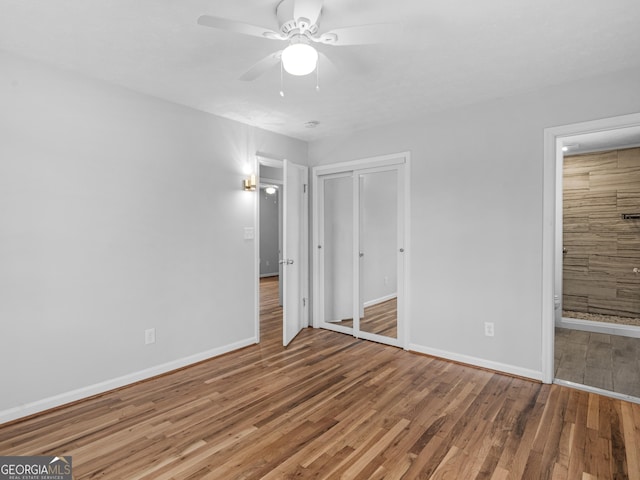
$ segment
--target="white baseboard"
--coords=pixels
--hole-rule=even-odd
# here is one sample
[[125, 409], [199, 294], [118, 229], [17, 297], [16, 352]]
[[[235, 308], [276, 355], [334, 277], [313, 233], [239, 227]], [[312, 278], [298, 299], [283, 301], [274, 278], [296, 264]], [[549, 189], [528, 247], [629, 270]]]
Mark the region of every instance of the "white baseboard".
[[7, 422], [31, 415], [112, 390], [181, 368], [208, 359], [257, 343], [257, 339], [253, 337], [220, 347], [169, 362], [119, 377], [101, 382], [57, 395], [11, 408], [0, 412], [0, 425]]
[[441, 350], [410, 343], [408, 350], [433, 356], [466, 364], [518, 376], [535, 380], [542, 381], [543, 377], [542, 372], [519, 367], [470, 356]]
[[623, 336], [636, 338], [640, 338], [640, 327], [636, 326], [618, 324], [612, 323], [562, 317], [560, 321], [556, 321], [556, 326], [562, 328], [592, 332]]
[[364, 307], [368, 307], [382, 303], [395, 298], [397, 297], [397, 292], [396, 294], [395, 292], [388, 295], [375, 299], [364, 302]]

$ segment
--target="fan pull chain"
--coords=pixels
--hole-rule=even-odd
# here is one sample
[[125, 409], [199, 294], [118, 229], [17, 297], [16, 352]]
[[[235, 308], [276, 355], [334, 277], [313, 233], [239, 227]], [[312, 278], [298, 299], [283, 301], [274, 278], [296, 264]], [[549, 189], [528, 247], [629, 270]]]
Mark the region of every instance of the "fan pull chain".
[[320, 63], [319, 58], [316, 64], [316, 91], [319, 91], [320, 87], [319, 86], [319, 67]]
[[283, 78], [283, 63], [281, 59], [281, 63], [280, 82], [280, 92], [279, 92], [281, 97], [284, 97]]

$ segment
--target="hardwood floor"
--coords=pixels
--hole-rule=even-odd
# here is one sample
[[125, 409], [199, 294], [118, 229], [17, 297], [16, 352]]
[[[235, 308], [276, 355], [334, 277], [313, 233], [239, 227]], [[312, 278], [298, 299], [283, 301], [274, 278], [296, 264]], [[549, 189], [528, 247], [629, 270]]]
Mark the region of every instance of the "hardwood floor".
[[455, 364], [326, 330], [304, 329], [287, 349], [281, 346], [281, 313], [276, 300], [263, 295], [261, 343], [173, 373], [0, 428], [0, 455], [46, 454], [72, 455], [75, 479], [296, 479], [536, 479], [640, 479], [640, 405], [553, 385], [546, 385]]

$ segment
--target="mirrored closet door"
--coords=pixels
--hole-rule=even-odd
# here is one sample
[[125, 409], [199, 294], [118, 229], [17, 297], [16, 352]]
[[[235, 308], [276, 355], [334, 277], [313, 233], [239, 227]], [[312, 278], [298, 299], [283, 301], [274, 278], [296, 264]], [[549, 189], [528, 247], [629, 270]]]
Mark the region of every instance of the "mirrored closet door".
[[359, 186], [359, 216], [358, 220], [359, 230], [359, 327], [361, 332], [397, 339], [398, 335], [397, 320], [398, 268], [402, 246], [399, 242], [398, 187], [398, 173], [396, 168], [389, 170], [370, 171], [358, 174]]
[[329, 175], [321, 178], [322, 198], [320, 225], [323, 240], [318, 245], [321, 266], [322, 296], [318, 297], [322, 303], [321, 316], [322, 323], [334, 326], [339, 331], [346, 333], [352, 333], [354, 319], [353, 312], [354, 284], [353, 271], [354, 253], [353, 249], [354, 243], [353, 181], [351, 173], [347, 174]]
[[388, 158], [387, 163], [378, 161], [346, 165], [339, 172], [340, 166], [318, 167], [314, 170], [315, 193], [314, 198], [314, 254], [314, 276], [315, 294], [314, 325], [362, 338], [398, 346], [405, 346], [403, 333], [404, 281], [406, 255], [404, 242], [405, 230], [405, 157]]

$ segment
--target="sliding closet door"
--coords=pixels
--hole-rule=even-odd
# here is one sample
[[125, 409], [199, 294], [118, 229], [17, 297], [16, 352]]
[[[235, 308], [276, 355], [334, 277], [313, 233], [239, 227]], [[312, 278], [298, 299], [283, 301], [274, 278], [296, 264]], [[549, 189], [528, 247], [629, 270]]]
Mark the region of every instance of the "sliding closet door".
[[321, 174], [323, 167], [314, 169], [314, 217], [315, 221], [314, 238], [314, 278], [315, 294], [314, 325], [391, 345], [405, 346], [403, 325], [405, 269], [405, 158], [392, 158], [387, 165], [378, 166], [381, 162], [362, 162], [358, 166], [341, 172]]
[[399, 195], [400, 165], [392, 168], [369, 170], [358, 173], [358, 222], [359, 226], [358, 303], [358, 336], [386, 343], [398, 344], [398, 311], [399, 281], [402, 277], [403, 260], [401, 199]]
[[346, 333], [353, 333], [353, 317], [354, 277], [353, 273], [354, 257], [353, 244], [354, 246], [353, 176], [350, 172], [345, 174], [323, 176], [320, 180], [318, 194], [319, 205], [317, 222], [319, 235], [317, 247], [318, 267], [320, 271], [319, 279], [321, 283], [316, 300], [319, 304], [319, 320], [323, 327]]

